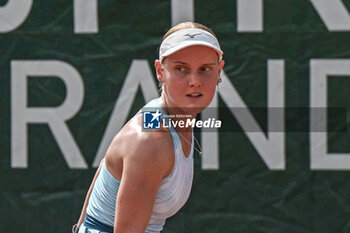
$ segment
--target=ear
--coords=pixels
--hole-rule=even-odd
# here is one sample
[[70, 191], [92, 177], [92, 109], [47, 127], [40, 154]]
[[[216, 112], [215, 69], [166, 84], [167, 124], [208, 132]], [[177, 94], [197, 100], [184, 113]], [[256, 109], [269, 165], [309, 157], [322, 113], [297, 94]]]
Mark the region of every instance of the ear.
[[220, 80], [220, 75], [223, 68], [225, 64], [225, 62], [223, 59], [221, 62], [220, 60], [219, 67], [219, 71], [218, 80]]
[[156, 59], [158, 60], [155, 60], [154, 64], [156, 71], [157, 78], [159, 82], [164, 82], [164, 77], [162, 65], [160, 60]]
[[219, 64], [219, 72], [220, 74], [225, 64], [225, 62], [223, 59]]

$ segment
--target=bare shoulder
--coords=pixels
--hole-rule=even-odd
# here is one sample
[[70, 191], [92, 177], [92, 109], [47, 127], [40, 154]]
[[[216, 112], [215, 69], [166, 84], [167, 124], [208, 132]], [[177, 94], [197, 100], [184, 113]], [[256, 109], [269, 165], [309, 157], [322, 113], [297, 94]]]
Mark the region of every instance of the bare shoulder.
[[139, 114], [131, 119], [114, 138], [106, 154], [106, 162], [111, 169], [112, 169], [116, 176], [121, 178], [122, 171], [126, 162], [132, 163], [134, 167], [142, 166], [143, 168], [156, 169], [166, 177], [166, 176], [170, 174], [174, 163], [174, 154], [172, 138], [168, 130], [164, 129], [142, 130], [141, 119], [143, 115]]

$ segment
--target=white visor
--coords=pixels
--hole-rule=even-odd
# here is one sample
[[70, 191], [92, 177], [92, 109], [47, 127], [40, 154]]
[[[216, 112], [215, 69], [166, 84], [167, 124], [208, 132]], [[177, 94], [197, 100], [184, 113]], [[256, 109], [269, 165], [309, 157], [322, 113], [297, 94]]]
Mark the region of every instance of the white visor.
[[190, 46], [199, 45], [205, 46], [209, 47], [213, 49], [217, 52], [219, 57], [219, 61], [223, 60], [222, 59], [223, 52], [220, 47], [218, 40], [210, 33], [204, 30], [196, 28], [187, 28], [189, 29], [184, 29], [174, 32], [164, 39], [160, 47], [159, 52], [159, 60], [162, 61], [165, 57], [170, 55], [180, 50]]

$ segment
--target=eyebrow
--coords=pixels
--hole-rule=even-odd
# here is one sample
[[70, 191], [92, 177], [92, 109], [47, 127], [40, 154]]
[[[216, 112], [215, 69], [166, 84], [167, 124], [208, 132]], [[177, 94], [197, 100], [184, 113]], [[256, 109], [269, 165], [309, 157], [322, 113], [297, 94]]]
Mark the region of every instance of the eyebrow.
[[179, 61], [171, 61], [171, 63], [178, 63], [183, 64], [187, 64], [187, 63]]
[[[187, 65], [187, 63], [179, 61], [171, 61], [171, 63], [178, 63], [182, 64]], [[218, 65], [215, 63], [203, 63], [205, 64], [201, 64], [204, 65]]]

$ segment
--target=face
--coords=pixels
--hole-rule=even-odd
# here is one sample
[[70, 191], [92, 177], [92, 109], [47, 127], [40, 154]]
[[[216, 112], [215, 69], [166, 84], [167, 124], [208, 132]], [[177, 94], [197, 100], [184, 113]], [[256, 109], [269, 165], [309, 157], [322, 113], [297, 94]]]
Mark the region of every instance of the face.
[[173, 53], [165, 58], [162, 63], [158, 60], [155, 61], [155, 64], [158, 80], [163, 83], [163, 90], [162, 97], [166, 102], [167, 106], [171, 108], [179, 108], [186, 112], [190, 109], [197, 112], [190, 114], [196, 114], [198, 113], [209, 105], [215, 93], [216, 85], [220, 78], [221, 71], [224, 65], [223, 60], [219, 63], [217, 54], [215, 50], [205, 46], [191, 46]]

